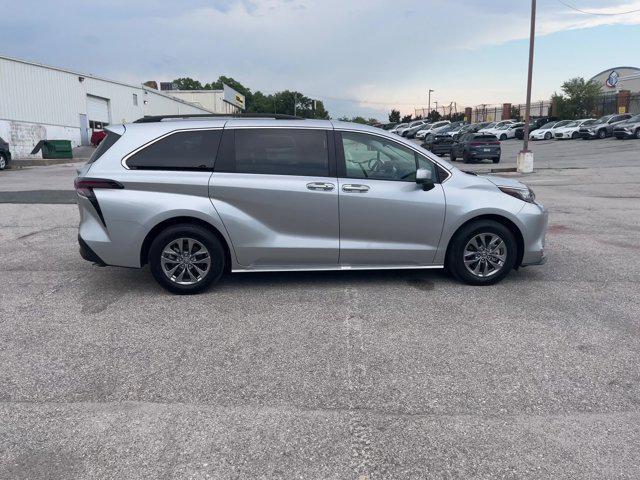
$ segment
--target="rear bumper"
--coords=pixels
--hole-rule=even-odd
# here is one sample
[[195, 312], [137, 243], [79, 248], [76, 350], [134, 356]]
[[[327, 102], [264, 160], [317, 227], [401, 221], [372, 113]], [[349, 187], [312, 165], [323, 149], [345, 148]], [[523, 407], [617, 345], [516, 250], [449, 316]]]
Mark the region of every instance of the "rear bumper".
[[106, 266], [106, 264], [89, 246], [81, 237], [82, 236], [78, 235], [79, 251], [80, 254], [83, 259], [91, 262], [96, 264], [100, 266]]

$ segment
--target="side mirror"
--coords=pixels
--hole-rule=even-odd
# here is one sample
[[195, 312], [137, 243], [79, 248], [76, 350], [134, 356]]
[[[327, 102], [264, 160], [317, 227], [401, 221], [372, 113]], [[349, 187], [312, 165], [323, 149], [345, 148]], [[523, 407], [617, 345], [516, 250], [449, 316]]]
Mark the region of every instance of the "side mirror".
[[416, 183], [422, 186], [423, 190], [427, 191], [433, 188], [435, 183], [433, 177], [432, 171], [428, 169], [423, 169], [421, 168], [416, 171]]

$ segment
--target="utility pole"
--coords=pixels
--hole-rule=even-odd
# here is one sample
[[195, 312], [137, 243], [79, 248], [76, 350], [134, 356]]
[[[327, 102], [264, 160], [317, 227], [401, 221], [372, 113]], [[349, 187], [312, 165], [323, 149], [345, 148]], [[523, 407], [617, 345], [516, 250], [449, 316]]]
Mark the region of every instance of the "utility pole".
[[431, 112], [431, 93], [435, 91], [433, 89], [429, 89], [428, 92], [428, 109], [427, 116], [429, 116]]
[[535, 25], [536, 9], [536, 0], [532, 0], [531, 5], [531, 16], [530, 31], [529, 54], [526, 101], [523, 136], [523, 150], [517, 154], [517, 171], [520, 173], [529, 173], [533, 172], [534, 157], [532, 152], [528, 150], [530, 127], [531, 92], [532, 86], [532, 76], [534, 53]]
[[295, 92], [294, 95], [294, 116], [297, 116], [297, 97]]

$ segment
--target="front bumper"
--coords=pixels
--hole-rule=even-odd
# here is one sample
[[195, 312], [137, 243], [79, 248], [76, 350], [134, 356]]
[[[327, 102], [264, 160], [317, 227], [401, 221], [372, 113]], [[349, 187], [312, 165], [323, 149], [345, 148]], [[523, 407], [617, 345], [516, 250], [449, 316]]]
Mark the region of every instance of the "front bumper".
[[598, 135], [596, 131], [582, 131], [582, 129], [579, 133], [580, 137], [584, 139], [593, 139], [597, 138]]
[[614, 136], [619, 139], [624, 139], [633, 137], [635, 133], [634, 131], [630, 131], [625, 129], [626, 130], [614, 130], [613, 133]]
[[518, 216], [524, 227], [523, 235], [524, 245], [522, 260], [519, 266], [526, 266], [541, 265], [547, 261], [545, 250], [546, 234], [548, 223], [548, 211], [542, 204], [534, 203], [527, 203], [519, 213]]

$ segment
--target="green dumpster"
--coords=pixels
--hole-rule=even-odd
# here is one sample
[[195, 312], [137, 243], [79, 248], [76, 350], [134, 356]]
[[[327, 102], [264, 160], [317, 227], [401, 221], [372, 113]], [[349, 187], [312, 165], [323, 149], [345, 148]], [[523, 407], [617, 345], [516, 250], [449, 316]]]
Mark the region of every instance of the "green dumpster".
[[30, 154], [35, 154], [40, 150], [42, 150], [42, 157], [45, 159], [73, 158], [71, 142], [68, 140], [41, 140], [34, 148]]

